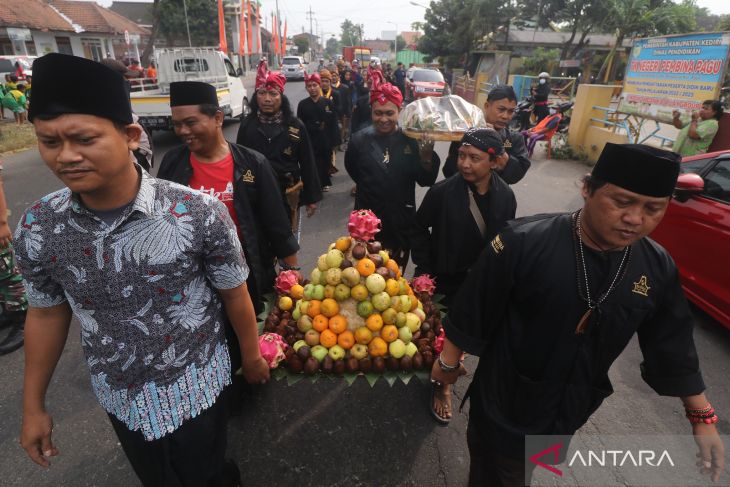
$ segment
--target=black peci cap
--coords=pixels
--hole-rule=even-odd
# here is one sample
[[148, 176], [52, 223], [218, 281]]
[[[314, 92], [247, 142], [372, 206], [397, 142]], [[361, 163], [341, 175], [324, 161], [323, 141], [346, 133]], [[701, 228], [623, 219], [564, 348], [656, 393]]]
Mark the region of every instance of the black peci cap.
[[185, 81], [181, 82], [174, 82], [170, 84], [170, 107], [177, 106], [196, 105], [211, 104], [209, 105], [219, 106], [216, 88], [208, 83], [193, 81]]
[[133, 123], [131, 107], [126, 80], [118, 73], [98, 62], [75, 56], [56, 53], [51, 53], [38, 58], [33, 65], [33, 94], [30, 104], [28, 115], [30, 122], [38, 115], [58, 116], [68, 114], [88, 114], [108, 119], [125, 124]]
[[500, 155], [504, 152], [504, 148], [502, 140], [498, 132], [493, 129], [487, 128], [471, 128], [464, 133], [460, 145], [469, 145], [478, 149], [491, 155]]
[[653, 197], [662, 197], [671, 196], [674, 190], [679, 172], [681, 156], [673, 152], [641, 144], [621, 144], [607, 143], [591, 173], [593, 177], [635, 193]]

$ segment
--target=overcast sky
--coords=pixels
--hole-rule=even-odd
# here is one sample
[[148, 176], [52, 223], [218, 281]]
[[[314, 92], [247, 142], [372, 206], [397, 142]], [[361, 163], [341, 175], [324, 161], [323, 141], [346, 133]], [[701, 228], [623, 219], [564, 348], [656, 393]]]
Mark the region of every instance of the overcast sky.
[[[288, 35], [310, 30], [310, 23], [307, 13], [311, 5], [313, 14], [312, 29], [316, 34], [323, 33], [326, 39], [334, 33], [338, 38], [341, 30], [340, 25], [345, 18], [365, 25], [365, 38], [380, 38], [383, 31], [399, 31], [410, 30], [411, 23], [423, 20], [425, 8], [412, 5], [409, 0], [278, 0], [279, 9], [282, 19], [288, 19]], [[698, 6], [707, 7], [713, 14], [730, 14], [730, 0], [698, 0]], [[276, 0], [262, 0], [263, 13], [267, 16], [269, 27], [271, 22], [271, 13], [276, 7]], [[429, 5], [430, 0], [414, 0], [415, 4]], [[111, 0], [100, 0], [101, 5], [111, 6]]]

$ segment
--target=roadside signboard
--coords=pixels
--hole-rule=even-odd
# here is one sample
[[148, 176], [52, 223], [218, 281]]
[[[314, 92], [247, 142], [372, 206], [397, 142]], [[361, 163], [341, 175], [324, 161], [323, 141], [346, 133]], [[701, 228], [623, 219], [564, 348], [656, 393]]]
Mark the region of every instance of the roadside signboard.
[[687, 120], [691, 112], [699, 109], [705, 100], [718, 99], [727, 68], [730, 43], [730, 33], [701, 33], [640, 39], [635, 40], [627, 67], [618, 111], [668, 123], [672, 121], [672, 111], [679, 110]]

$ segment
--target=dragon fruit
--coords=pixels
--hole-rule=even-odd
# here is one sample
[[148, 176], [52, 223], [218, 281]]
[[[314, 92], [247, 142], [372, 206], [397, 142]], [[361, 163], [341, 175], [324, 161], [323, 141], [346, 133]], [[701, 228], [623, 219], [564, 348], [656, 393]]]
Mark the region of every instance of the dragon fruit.
[[285, 351], [288, 347], [280, 335], [273, 333], [264, 333], [259, 338], [259, 344], [261, 355], [267, 363], [270, 368], [277, 368], [278, 364], [285, 358]]
[[356, 210], [351, 212], [348, 224], [348, 230], [351, 236], [358, 240], [368, 241], [373, 240], [375, 234], [379, 232], [381, 228], [381, 220], [370, 210]]
[[434, 278], [427, 274], [425, 274], [414, 278], [411, 282], [411, 286], [414, 291], [418, 293], [426, 292], [429, 296], [433, 296], [436, 287], [435, 284], [435, 278]]
[[287, 270], [279, 273], [275, 281], [275, 287], [277, 294], [282, 295], [287, 295], [290, 291], [293, 286], [299, 283], [299, 275], [297, 271], [291, 270]]

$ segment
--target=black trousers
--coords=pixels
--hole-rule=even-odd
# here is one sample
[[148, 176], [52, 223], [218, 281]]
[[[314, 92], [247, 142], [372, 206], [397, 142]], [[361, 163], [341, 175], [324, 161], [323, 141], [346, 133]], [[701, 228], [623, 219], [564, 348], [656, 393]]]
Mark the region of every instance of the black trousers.
[[135, 473], [145, 487], [225, 487], [237, 485], [237, 470], [232, 477], [225, 465], [226, 431], [227, 416], [225, 394], [221, 394], [214, 405], [183, 424], [180, 428], [158, 440], [146, 441], [140, 431], [130, 431], [126, 425], [111, 415], [109, 417], [125, 454], [130, 462]]
[[530, 485], [532, 469], [526, 470], [524, 459], [516, 459], [502, 455], [498, 449], [488, 444], [482, 437], [478, 430], [477, 421], [470, 415], [467, 431], [467, 442], [470, 454], [469, 487], [522, 487]]

